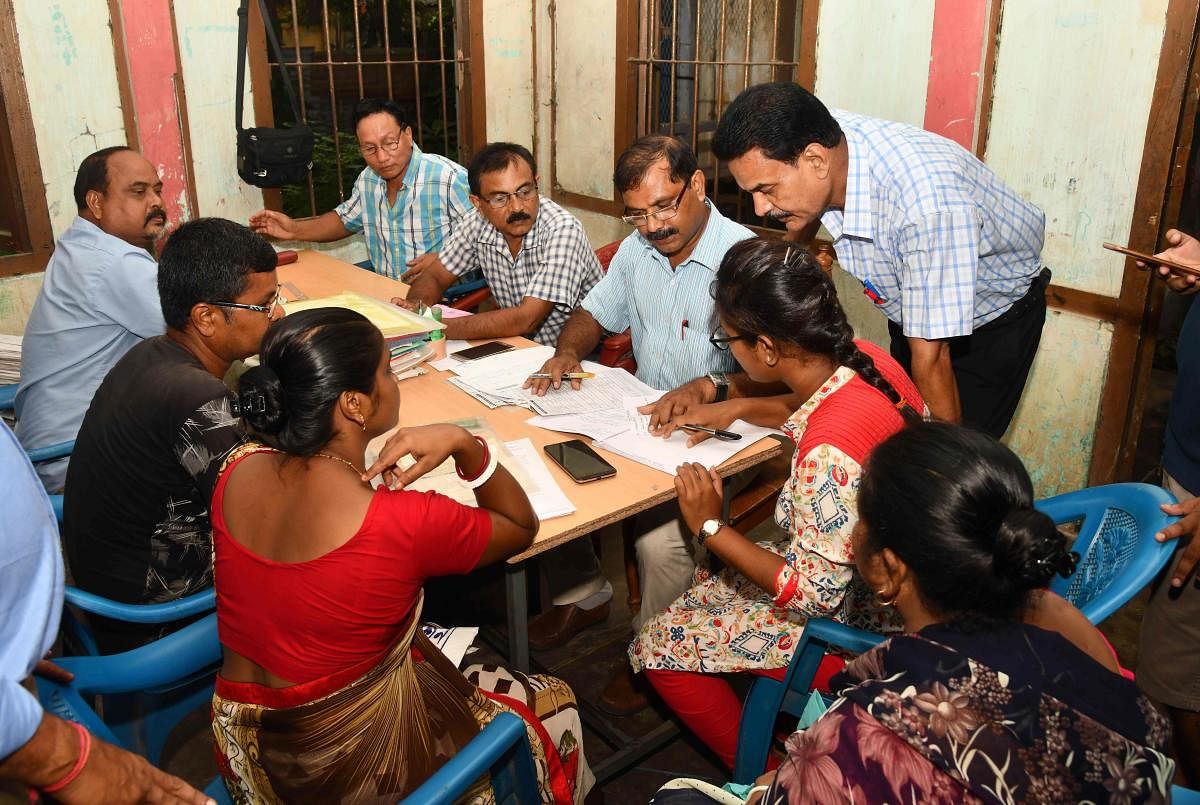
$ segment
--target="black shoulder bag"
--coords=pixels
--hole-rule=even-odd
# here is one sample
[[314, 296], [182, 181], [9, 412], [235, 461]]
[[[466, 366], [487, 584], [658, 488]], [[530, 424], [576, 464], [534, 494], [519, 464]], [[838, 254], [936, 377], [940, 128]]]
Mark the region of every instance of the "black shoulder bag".
[[[237, 168], [239, 176], [248, 184], [262, 188], [274, 188], [304, 181], [312, 167], [313, 133], [304, 123], [264, 0], [258, 0], [267, 37], [272, 51], [280, 67], [284, 85], [297, 123], [293, 128], [243, 128], [243, 103], [248, 35], [249, 0], [241, 0], [239, 11], [239, 41], [236, 80], [235, 113], [235, 126], [237, 134]], [[269, 93], [269, 86], [261, 90]]]

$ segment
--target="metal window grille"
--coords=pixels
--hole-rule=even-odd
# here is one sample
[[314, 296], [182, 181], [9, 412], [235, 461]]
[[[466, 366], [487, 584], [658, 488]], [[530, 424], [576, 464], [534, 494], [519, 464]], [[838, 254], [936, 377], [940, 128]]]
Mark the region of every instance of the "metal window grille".
[[[283, 211], [294, 216], [318, 215], [333, 208], [349, 194], [355, 179], [365, 165], [350, 124], [355, 104], [362, 98], [391, 98], [407, 111], [417, 146], [462, 162], [461, 150], [470, 140], [469, 132], [462, 131], [459, 98], [468, 99], [469, 57], [463, 30], [470, 4], [464, 0], [267, 0], [271, 18], [263, 22], [274, 26], [279, 34], [288, 75], [298, 93], [302, 116], [315, 133], [314, 168], [306, 184], [285, 187], [282, 194]], [[267, 63], [271, 76], [271, 97], [277, 125], [286, 125], [291, 116], [278, 65], [267, 52]]]
[[815, 35], [815, 0], [640, 0], [637, 52], [629, 62], [637, 67], [636, 128], [638, 136], [653, 133], [671, 133], [689, 141], [705, 174], [709, 196], [727, 216], [744, 223], [779, 229], [781, 225], [756, 217], [750, 197], [741, 191], [712, 154], [709, 146], [721, 112], [740, 91], [754, 84], [770, 81], [811, 81], [812, 61]]

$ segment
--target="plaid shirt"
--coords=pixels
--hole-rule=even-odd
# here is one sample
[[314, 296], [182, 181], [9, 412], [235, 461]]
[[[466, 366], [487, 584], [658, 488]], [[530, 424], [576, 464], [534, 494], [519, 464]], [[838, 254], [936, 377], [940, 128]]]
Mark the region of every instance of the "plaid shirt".
[[900, 324], [906, 336], [937, 339], [966, 335], [1002, 314], [1028, 291], [1041, 269], [1040, 255], [1045, 233], [1045, 216], [1037, 207], [1022, 199], [984, 164], [954, 142], [913, 126], [832, 110], [848, 141], [849, 161], [844, 211], [828, 210], [821, 220], [833, 237], [839, 262], [846, 270], [875, 291], [876, 304], [889, 319]]
[[429, 252], [436, 252], [461, 218], [471, 210], [466, 170], [455, 162], [436, 154], [425, 154], [414, 144], [411, 158], [394, 205], [388, 204], [387, 183], [368, 166], [357, 177], [350, 197], [334, 209], [348, 231], [363, 233], [374, 271], [396, 279], [407, 270], [406, 262]]
[[513, 259], [502, 233], [475, 209], [447, 239], [439, 255], [442, 264], [453, 274], [460, 277], [476, 269], [482, 269], [497, 304], [504, 308], [518, 307], [526, 296], [553, 303], [553, 309], [538, 328], [527, 336], [541, 344], [555, 345], [563, 326], [573, 310], [604, 274], [579, 220], [548, 198], [541, 197], [533, 226], [523, 239], [521, 250]]

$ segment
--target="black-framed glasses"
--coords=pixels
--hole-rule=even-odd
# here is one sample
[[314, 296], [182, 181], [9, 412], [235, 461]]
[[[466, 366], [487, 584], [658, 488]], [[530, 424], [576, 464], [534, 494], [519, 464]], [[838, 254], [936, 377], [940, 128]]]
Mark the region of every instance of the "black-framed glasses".
[[685, 183], [683, 188], [672, 204], [650, 213], [637, 215], [621, 215], [621, 220], [626, 223], [638, 227], [645, 226], [651, 218], [657, 221], [664, 221], [669, 220], [677, 214], [690, 183]]
[[508, 205], [509, 199], [514, 197], [523, 202], [527, 201], [537, 195], [539, 186], [535, 183], [521, 186], [517, 190], [510, 193], [506, 193], [498, 192], [482, 197], [493, 209], [500, 209]]
[[731, 343], [741, 340], [754, 341], [757, 337], [745, 334], [737, 335], [729, 335], [725, 333], [723, 329], [717, 328], [710, 336], [710, 343], [717, 349], [723, 351], [729, 351]]
[[211, 305], [225, 308], [242, 309], [265, 314], [269, 317], [281, 303], [281, 291], [278, 285], [275, 294], [271, 301], [266, 306], [242, 303], [230, 302], [210, 302]]

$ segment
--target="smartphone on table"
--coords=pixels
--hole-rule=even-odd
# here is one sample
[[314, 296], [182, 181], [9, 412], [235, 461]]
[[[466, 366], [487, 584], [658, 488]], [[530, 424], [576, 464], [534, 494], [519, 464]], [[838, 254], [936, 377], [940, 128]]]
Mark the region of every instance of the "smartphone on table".
[[512, 345], [497, 341], [492, 341], [455, 352], [449, 356], [455, 359], [466, 362], [472, 361], [509, 351], [515, 349]]
[[585, 483], [613, 476], [617, 470], [602, 458], [587, 444], [583, 440], [576, 439], [547, 445], [544, 449], [548, 456], [557, 464], [577, 483]]

